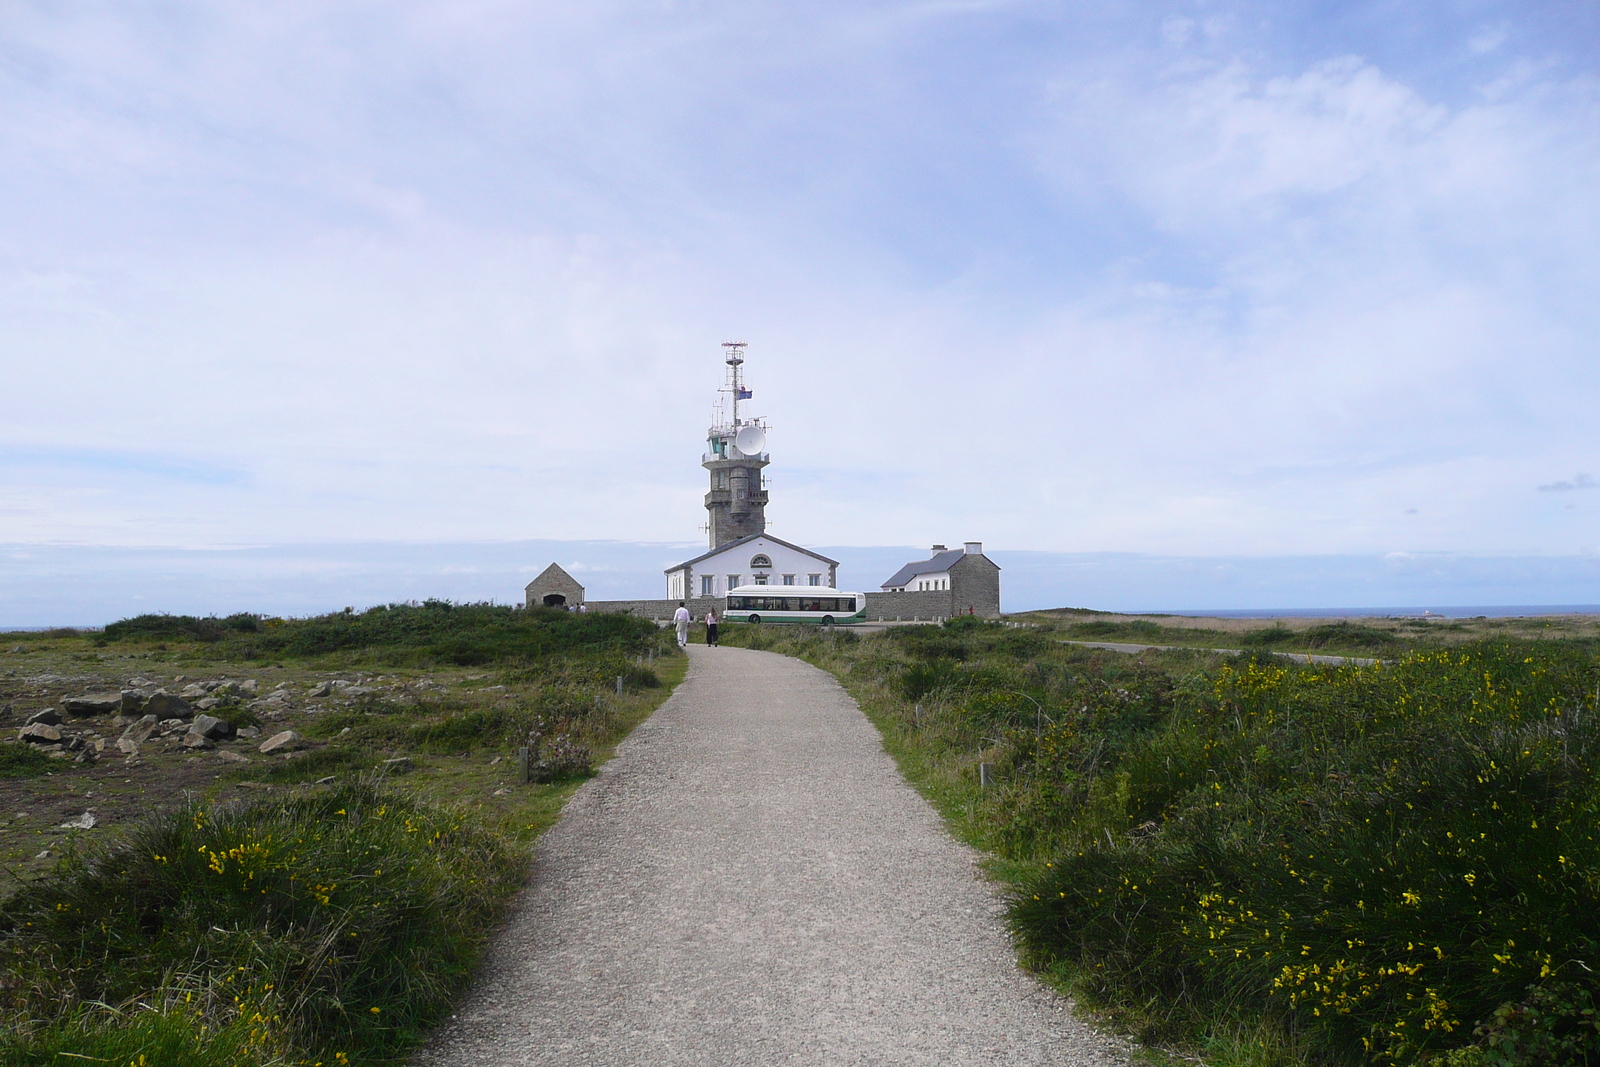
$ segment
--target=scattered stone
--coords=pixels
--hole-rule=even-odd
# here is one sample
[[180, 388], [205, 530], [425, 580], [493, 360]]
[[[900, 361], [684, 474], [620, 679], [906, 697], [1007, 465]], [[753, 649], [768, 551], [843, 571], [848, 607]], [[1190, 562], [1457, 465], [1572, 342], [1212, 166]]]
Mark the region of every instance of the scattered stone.
[[203, 714], [196, 717], [190, 727], [190, 732], [198, 734], [212, 740], [223, 740], [232, 736], [233, 730], [231, 724], [219, 718]]
[[311, 689], [307, 694], [309, 698], [321, 698], [329, 696], [333, 689], [333, 684], [329, 681], [324, 681]]
[[98, 821], [93, 812], [86, 811], [76, 818], [60, 824], [57, 828], [62, 829], [89, 829], [95, 827]]
[[281, 751], [291, 751], [298, 746], [302, 739], [300, 735], [292, 730], [286, 730], [274, 735], [259, 746], [259, 750], [263, 755]]
[[492, 795], [497, 796], [504, 796], [509, 795], [511, 791], [507, 788], [501, 788], [494, 791]]
[[98, 752], [92, 747], [86, 746], [73, 757], [73, 762], [81, 764], [91, 764], [98, 762]]
[[187, 700], [196, 700], [205, 697], [209, 691], [203, 684], [197, 683], [188, 686], [179, 692], [179, 696]]
[[227, 750], [218, 750], [217, 757], [222, 760], [230, 762], [247, 764], [253, 762], [250, 758], [240, 753]]
[[245, 726], [237, 729], [237, 736], [247, 739], [254, 739], [259, 736], [260, 732], [259, 728], [255, 726]]
[[92, 742], [93, 750], [97, 753], [104, 752], [108, 746], [107, 738], [96, 736]]
[[504, 757], [502, 756], [496, 756], [489, 761], [489, 765], [492, 766], [496, 765], [503, 761]]
[[359, 698], [376, 694], [382, 691], [378, 688], [363, 686], [350, 686], [342, 689], [342, 695], [348, 698]]
[[156, 715], [145, 715], [125, 729], [121, 737], [126, 740], [141, 743], [147, 740], [157, 729], [159, 724]]
[[329, 784], [335, 781], [335, 776], [330, 775], [319, 779], [314, 783], [318, 785]]
[[144, 706], [145, 711], [162, 719], [170, 719], [175, 718], [185, 720], [193, 717], [193, 708], [186, 700], [163, 689], [159, 689], [150, 695]]
[[163, 719], [158, 725], [160, 732], [165, 735], [181, 730], [186, 729], [188, 724], [185, 720], [177, 718]]
[[222, 700], [215, 697], [208, 696], [196, 701], [194, 705], [197, 711], [208, 712], [222, 704]]
[[242, 692], [242, 695], [246, 695], [255, 696], [258, 690], [258, 681], [255, 679], [248, 679], [239, 684], [239, 688]]
[[25, 725], [32, 725], [36, 723], [41, 723], [52, 726], [59, 726], [63, 721], [62, 715], [51, 706], [32, 713], [25, 721]]
[[215, 743], [208, 737], [191, 731], [186, 733], [181, 743], [184, 748], [195, 750], [209, 750], [215, 748]]
[[51, 855], [51, 851], [47, 849], [42, 851], [35, 856], [35, 860], [41, 860], [49, 858]]
[[137, 758], [140, 752], [139, 743], [128, 736], [125, 735], [116, 742], [116, 748], [130, 758]]
[[269, 784], [251, 781], [242, 781], [235, 783], [236, 788], [251, 790], [269, 790], [273, 787]]
[[135, 715], [141, 713], [144, 703], [148, 698], [148, 694], [145, 690], [137, 688], [123, 689], [120, 694], [121, 710], [123, 715]]
[[63, 698], [62, 706], [69, 715], [79, 716], [108, 715], [120, 711], [121, 701], [120, 694], [98, 694]]
[[415, 764], [411, 757], [399, 757], [382, 761], [380, 767], [385, 773], [404, 774], [415, 769]]
[[54, 726], [43, 722], [39, 722], [21, 727], [18, 734], [19, 740], [30, 743], [43, 745], [60, 743], [62, 736], [61, 731]]

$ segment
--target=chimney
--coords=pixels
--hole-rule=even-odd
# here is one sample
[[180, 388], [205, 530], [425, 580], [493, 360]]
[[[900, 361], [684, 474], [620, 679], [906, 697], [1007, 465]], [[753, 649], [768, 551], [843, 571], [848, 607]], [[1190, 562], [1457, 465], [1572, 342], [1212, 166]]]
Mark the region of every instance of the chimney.
[[974, 541], [964, 542], [964, 550], [965, 554], [982, 554], [982, 543]]
[[946, 546], [941, 544], [932, 545], [930, 558], [935, 557], [947, 550]]

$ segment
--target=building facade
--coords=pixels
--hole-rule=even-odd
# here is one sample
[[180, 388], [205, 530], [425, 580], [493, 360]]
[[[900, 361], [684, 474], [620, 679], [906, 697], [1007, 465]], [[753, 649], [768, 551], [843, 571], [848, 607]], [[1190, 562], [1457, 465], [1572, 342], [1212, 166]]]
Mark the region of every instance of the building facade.
[[692, 597], [719, 597], [738, 585], [808, 586], [836, 587], [838, 562], [820, 554], [761, 532], [732, 541], [667, 570], [667, 599], [674, 600]]
[[531, 608], [541, 606], [575, 608], [584, 604], [584, 587], [574, 579], [560, 566], [553, 562], [543, 572], [525, 587], [525, 606]]

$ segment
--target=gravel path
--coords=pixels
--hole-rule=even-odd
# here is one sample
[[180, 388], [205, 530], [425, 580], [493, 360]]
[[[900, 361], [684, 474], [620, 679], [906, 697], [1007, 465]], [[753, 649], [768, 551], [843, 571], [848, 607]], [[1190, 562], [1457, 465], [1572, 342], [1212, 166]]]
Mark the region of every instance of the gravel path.
[[582, 1065], [1055, 1064], [1110, 1065], [1126, 1061], [1116, 1045], [1073, 1019], [1068, 1004], [1016, 968], [997, 899], [975, 870], [976, 853], [950, 839], [932, 808], [903, 781], [872, 726], [832, 677], [792, 658], [742, 649], [694, 647], [687, 680], [576, 795], [539, 845], [532, 883], [488, 956], [476, 991], [413, 1062], [427, 1067], [544, 1064]]

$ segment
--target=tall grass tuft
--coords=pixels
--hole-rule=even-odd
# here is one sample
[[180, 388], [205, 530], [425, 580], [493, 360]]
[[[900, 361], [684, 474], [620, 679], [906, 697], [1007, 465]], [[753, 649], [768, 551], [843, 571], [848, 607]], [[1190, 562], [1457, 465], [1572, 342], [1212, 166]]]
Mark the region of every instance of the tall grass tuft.
[[0, 1063], [40, 1062], [46, 1054], [99, 1057], [113, 1049], [120, 1062], [214, 1062], [270, 1064], [284, 1058], [334, 1063], [393, 1056], [411, 1046], [422, 1028], [439, 1018], [470, 972], [485, 935], [523, 874], [519, 859], [495, 838], [464, 825], [459, 816], [382, 791], [370, 783], [356, 783], [290, 798], [212, 808], [197, 805], [148, 822], [103, 854], [67, 857], [56, 872], [0, 905], [0, 955], [10, 980], [0, 991]]

